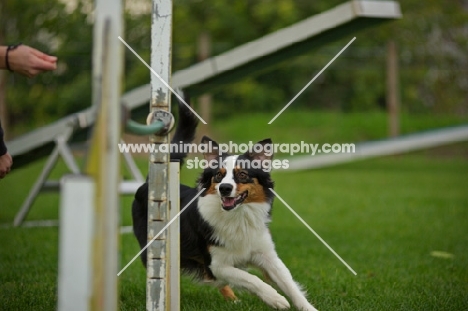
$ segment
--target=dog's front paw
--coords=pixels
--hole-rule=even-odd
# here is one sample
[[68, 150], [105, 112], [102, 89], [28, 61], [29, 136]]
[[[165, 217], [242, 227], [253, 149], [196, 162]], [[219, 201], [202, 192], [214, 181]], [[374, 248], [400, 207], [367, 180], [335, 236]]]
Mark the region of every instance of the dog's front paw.
[[275, 308], [278, 309], [289, 309], [290, 307], [290, 305], [286, 298], [278, 294], [277, 294], [275, 298], [272, 300], [270, 305]]
[[262, 297], [263, 300], [272, 307], [276, 309], [289, 309], [290, 305], [286, 298], [279, 294], [274, 290], [265, 297]]

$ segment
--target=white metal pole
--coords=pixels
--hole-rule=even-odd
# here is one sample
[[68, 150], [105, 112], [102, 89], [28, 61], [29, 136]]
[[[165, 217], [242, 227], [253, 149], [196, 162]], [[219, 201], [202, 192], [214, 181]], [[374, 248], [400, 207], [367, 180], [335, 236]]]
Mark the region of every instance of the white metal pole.
[[[155, 235], [167, 224], [169, 212], [168, 199], [169, 153], [156, 152], [150, 155], [149, 173], [148, 222], [148, 241], [152, 240]], [[147, 248], [147, 295], [146, 310], [170, 310], [168, 281], [169, 267], [168, 261], [169, 245], [166, 240], [169, 233], [165, 232]], [[165, 81], [170, 84], [171, 64], [172, 8], [172, 0], [153, 0], [151, 32], [151, 68]], [[155, 75], [151, 75], [151, 92], [150, 111], [161, 110], [170, 111], [170, 91]], [[169, 135], [160, 136], [152, 135], [150, 139], [152, 143], [159, 144], [169, 143]]]
[[96, 0], [94, 17], [93, 68], [93, 105], [97, 110], [97, 117], [92, 140], [87, 173], [95, 179], [96, 185], [96, 207], [94, 224], [93, 251], [93, 295], [91, 303], [91, 310], [108, 311], [114, 311], [118, 309], [118, 281], [117, 283], [119, 238], [118, 228], [119, 224], [119, 194], [118, 189], [120, 178], [120, 156], [118, 145], [121, 135], [121, 111], [120, 102], [123, 67], [123, 47], [118, 38], [123, 35], [123, 13], [121, 0]]

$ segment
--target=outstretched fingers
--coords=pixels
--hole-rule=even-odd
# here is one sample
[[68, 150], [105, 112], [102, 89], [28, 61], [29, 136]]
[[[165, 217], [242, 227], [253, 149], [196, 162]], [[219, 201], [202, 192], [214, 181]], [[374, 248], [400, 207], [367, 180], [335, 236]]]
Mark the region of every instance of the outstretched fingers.
[[57, 61], [57, 57], [48, 55], [37, 50], [33, 49], [33, 55], [35, 56], [34, 61], [32, 65], [33, 70], [44, 71], [55, 70], [57, 65], [56, 63]]

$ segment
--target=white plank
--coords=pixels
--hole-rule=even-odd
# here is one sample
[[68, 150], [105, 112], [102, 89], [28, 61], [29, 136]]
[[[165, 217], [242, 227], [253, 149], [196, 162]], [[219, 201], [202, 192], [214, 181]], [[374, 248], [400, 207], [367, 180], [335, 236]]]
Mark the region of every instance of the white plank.
[[89, 178], [84, 176], [72, 176], [63, 178], [62, 191], [60, 202], [59, 268], [58, 285], [58, 311], [81, 311], [90, 310], [90, 302], [92, 294], [92, 276], [93, 278], [92, 252], [94, 209], [95, 183]]
[[289, 168], [286, 170], [298, 170], [322, 168], [350, 162], [354, 161], [383, 156], [394, 155], [435, 147], [464, 141], [468, 141], [468, 126], [453, 127], [420, 133], [402, 136], [397, 138], [379, 141], [356, 144], [356, 153], [331, 154], [314, 156], [299, 156], [289, 160]]

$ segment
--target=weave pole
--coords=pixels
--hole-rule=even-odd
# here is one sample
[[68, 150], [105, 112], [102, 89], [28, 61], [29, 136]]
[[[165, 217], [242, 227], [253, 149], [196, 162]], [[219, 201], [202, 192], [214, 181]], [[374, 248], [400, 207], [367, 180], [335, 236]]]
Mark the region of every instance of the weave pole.
[[[151, 24], [151, 67], [159, 76], [151, 75], [151, 90], [150, 113], [157, 114], [159, 110], [170, 113], [170, 102], [171, 94], [160, 78], [170, 84], [171, 71], [172, 13], [172, 0], [153, 0]], [[162, 233], [147, 249], [147, 283], [146, 307], [148, 311], [156, 310], [175, 311], [179, 310], [178, 292], [173, 295], [178, 297], [171, 302], [171, 288], [176, 291], [179, 287], [174, 285], [176, 281], [178, 285], [179, 279], [170, 278], [171, 266], [177, 265], [178, 271], [178, 258], [171, 258], [170, 236], [178, 240], [178, 233], [173, 228]], [[170, 167], [169, 169], [170, 154], [165, 152], [152, 152], [150, 156], [148, 183], [148, 241], [152, 240], [155, 235], [166, 226], [170, 217], [169, 183]], [[149, 140], [156, 145], [169, 144], [169, 134], [151, 135]], [[177, 225], [175, 222], [172, 226]]]
[[123, 62], [123, 49], [117, 37], [123, 33], [122, 22], [123, 15], [121, 0], [97, 0], [95, 12], [93, 63], [93, 105], [97, 110], [98, 115], [93, 135], [86, 169], [86, 173], [96, 181], [95, 218], [93, 245], [93, 293], [91, 304], [91, 310], [118, 310], [118, 285], [116, 272], [118, 271], [119, 217], [120, 208], [118, 187], [120, 179], [120, 156], [118, 145], [121, 135], [121, 114], [120, 99]]
[[82, 310], [107, 311], [118, 311], [118, 284], [117, 280], [119, 240], [119, 197], [118, 186], [120, 179], [120, 169], [118, 144], [121, 136], [121, 113], [120, 98], [123, 61], [123, 49], [118, 39], [122, 32], [122, 7], [121, 0], [96, 0], [94, 19], [93, 48], [93, 71], [92, 75], [93, 87], [93, 95], [92, 104], [97, 116], [85, 170], [87, 176], [73, 175], [63, 180], [63, 190], [60, 209], [60, 240], [58, 304], [58, 311]]

